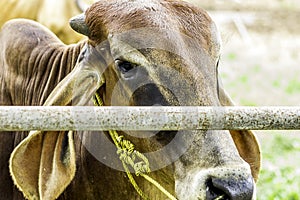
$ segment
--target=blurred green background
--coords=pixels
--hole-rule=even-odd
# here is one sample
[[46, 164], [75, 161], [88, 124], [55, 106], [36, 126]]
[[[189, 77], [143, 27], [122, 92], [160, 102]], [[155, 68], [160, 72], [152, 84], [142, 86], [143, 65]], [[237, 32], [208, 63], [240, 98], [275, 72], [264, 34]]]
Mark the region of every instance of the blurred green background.
[[[223, 46], [220, 67], [219, 67], [224, 87], [233, 99], [239, 105], [254, 106], [300, 106], [300, 0], [295, 0], [188, 0], [200, 6], [208, 11], [217, 24], [222, 36]], [[293, 131], [256, 131], [261, 146], [263, 159], [261, 172], [259, 181], [257, 185], [257, 200], [300, 200], [300, 131], [295, 130]]]

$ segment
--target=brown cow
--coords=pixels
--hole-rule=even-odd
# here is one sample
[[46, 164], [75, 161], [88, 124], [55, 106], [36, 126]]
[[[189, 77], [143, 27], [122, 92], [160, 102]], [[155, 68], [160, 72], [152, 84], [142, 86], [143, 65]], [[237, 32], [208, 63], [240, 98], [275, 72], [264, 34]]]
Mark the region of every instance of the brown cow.
[[[1, 86], [0, 105], [88, 105], [95, 94], [99, 97], [105, 106], [123, 105], [128, 106], [213, 106], [232, 105], [231, 101], [219, 84], [217, 67], [220, 51], [220, 40], [216, 27], [206, 12], [201, 9], [180, 1], [164, 0], [107, 0], [95, 3], [84, 14], [71, 19], [71, 25], [77, 32], [88, 36], [88, 40], [78, 44], [67, 46], [62, 43], [48, 30], [36, 22], [25, 20], [11, 20], [3, 26], [0, 36], [0, 76]], [[3, 198], [10, 199], [37, 199], [142, 199], [128, 179], [107, 132], [50, 132], [32, 131], [29, 135], [25, 132], [10, 133], [0, 132], [0, 166], [1, 172], [0, 193]], [[255, 184], [253, 180], [257, 180], [260, 164], [260, 151], [254, 135], [249, 131], [161, 131], [157, 133], [149, 131], [124, 131], [119, 130], [118, 134], [135, 144], [135, 149], [141, 152], [149, 159], [151, 173], [147, 174], [157, 181], [170, 193], [179, 199], [219, 199], [246, 200], [255, 198]], [[165, 195], [154, 186], [138, 175], [135, 182], [149, 199], [166, 199]]]
[[73, 31], [68, 25], [69, 19], [73, 16], [82, 13], [81, 9], [84, 9], [86, 5], [84, 3], [92, 4], [93, 0], [28, 0], [0, 0], [0, 7], [3, 8], [0, 17], [0, 27], [7, 21], [11, 19], [18, 18], [22, 18], [31, 19], [36, 21], [44, 25], [57, 35], [61, 40], [67, 44], [73, 43], [83, 39], [83, 36]]

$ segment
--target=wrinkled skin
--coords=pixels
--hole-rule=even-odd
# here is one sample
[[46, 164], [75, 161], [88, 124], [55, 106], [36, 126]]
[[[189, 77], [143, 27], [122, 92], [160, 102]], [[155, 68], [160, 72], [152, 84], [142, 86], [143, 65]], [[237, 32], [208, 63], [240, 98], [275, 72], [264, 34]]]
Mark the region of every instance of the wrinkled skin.
[[[215, 26], [205, 11], [182, 2], [172, 1], [142, 1], [111, 0], [94, 3], [83, 15], [72, 20], [71, 25], [77, 31], [88, 36], [89, 41], [71, 46], [65, 46], [46, 29], [35, 23], [24, 20], [11, 21], [4, 26], [0, 36], [0, 46], [2, 50], [0, 59], [1, 105], [91, 105], [91, 98], [97, 91], [106, 106], [124, 105], [129, 106], [215, 106], [233, 105], [231, 101], [220, 85], [218, 79], [217, 65], [220, 54], [220, 40]], [[15, 185], [21, 190], [26, 198], [47, 199], [116, 199], [141, 199], [129, 182], [107, 134], [96, 132], [91, 133], [49, 132], [32, 131], [29, 135], [22, 133], [9, 134], [0, 132], [1, 152], [1, 178], [6, 181], [1, 182], [0, 193], [6, 195], [7, 199], [23, 199], [22, 194], [14, 187], [9, 175], [7, 164], [10, 156], [10, 172]], [[143, 132], [117, 131], [135, 144], [135, 148], [147, 156], [153, 171], [148, 175], [156, 180], [168, 191], [178, 199], [214, 199], [221, 196], [225, 199], [255, 199], [255, 180], [257, 180], [260, 164], [260, 151], [254, 135], [249, 131], [179, 131]], [[150, 199], [164, 199], [167, 197], [152, 185], [140, 177], [135, 177], [138, 185]]]

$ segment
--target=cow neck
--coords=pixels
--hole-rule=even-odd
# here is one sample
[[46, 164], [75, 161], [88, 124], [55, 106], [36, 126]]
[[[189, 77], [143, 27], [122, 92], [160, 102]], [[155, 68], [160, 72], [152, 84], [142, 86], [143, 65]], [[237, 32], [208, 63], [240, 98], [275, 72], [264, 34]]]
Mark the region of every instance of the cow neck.
[[[129, 166], [133, 168], [136, 176], [141, 176], [158, 188], [162, 192], [169, 198], [172, 200], [176, 200], [176, 198], [171, 194], [163, 187], [156, 181], [146, 174], [151, 172], [149, 162], [147, 158], [143, 154], [138, 151], [134, 149], [134, 144], [130, 141], [125, 139], [124, 136], [118, 134], [116, 130], [109, 130], [109, 134], [114, 143], [117, 148], [117, 153], [129, 180], [137, 192], [142, 198], [146, 200], [150, 199], [140, 188], [137, 184], [128, 167]], [[98, 92], [96, 92], [93, 98], [94, 106], [104, 106], [103, 102]]]

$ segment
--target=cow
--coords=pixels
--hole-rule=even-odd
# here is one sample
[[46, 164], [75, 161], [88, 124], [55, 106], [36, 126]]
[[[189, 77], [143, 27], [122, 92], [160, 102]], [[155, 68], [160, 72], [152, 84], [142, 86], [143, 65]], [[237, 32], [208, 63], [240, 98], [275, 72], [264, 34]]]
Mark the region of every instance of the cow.
[[[3, 26], [0, 35], [0, 76], [1, 86], [0, 105], [27, 105], [62, 106], [66, 105], [81, 106], [91, 109], [93, 104], [107, 106], [209, 106], [216, 107], [233, 105], [230, 98], [221, 85], [218, 76], [218, 63], [220, 56], [220, 36], [214, 23], [205, 11], [188, 3], [175, 0], [107, 0], [94, 3], [83, 13], [71, 19], [70, 24], [75, 31], [89, 38], [76, 44], [65, 45], [49, 30], [36, 22], [23, 19], [15, 19], [8, 22]], [[250, 131], [224, 130], [142, 131], [128, 131], [116, 130], [116, 140], [124, 142], [121, 149], [117, 149], [112, 142], [111, 132], [104, 131], [84, 132], [60, 131], [0, 132], [0, 166], [1, 172], [0, 193], [3, 198], [16, 200], [25, 199], [166, 199], [165, 193], [138, 175], [142, 173], [146, 174], [162, 186], [169, 194], [178, 199], [221, 199], [242, 200], [255, 199], [255, 181], [257, 181], [260, 167], [260, 149], [254, 134]], [[148, 161], [149, 169], [136, 171], [130, 167], [124, 166], [120, 158], [139, 152], [134, 160], [138, 160], [135, 166]], [[128, 143], [131, 149], [127, 151], [123, 149]]]
[[7, 0], [2, 0], [0, 3], [0, 8], [6, 8], [2, 10], [2, 14], [0, 16], [0, 27], [7, 21], [14, 18], [25, 18], [34, 20], [44, 25], [54, 32], [61, 40], [67, 44], [75, 43], [83, 39], [83, 36], [75, 32], [68, 26], [68, 22], [71, 17], [80, 13], [86, 7], [85, 3], [90, 4], [94, 1], [72, 0], [29, 0], [31, 1], [23, 0], [13, 0], [15, 1]]

